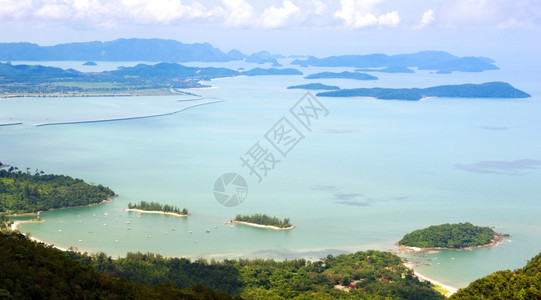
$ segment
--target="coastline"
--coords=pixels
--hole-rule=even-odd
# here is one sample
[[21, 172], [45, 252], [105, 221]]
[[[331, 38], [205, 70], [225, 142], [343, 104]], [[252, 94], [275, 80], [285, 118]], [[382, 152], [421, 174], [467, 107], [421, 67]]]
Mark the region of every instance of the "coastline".
[[410, 262], [404, 262], [404, 264], [407, 268], [411, 269], [417, 278], [421, 281], [428, 281], [432, 283], [437, 291], [441, 293], [445, 296], [448, 297], [457, 292], [458, 288], [453, 287], [432, 279], [414, 270], [414, 264]]
[[225, 223], [227, 224], [231, 224], [233, 223], [240, 224], [248, 226], [260, 228], [273, 230], [277, 231], [292, 230], [296, 228], [293, 224], [292, 226], [286, 228], [282, 228], [275, 226], [258, 224], [256, 223], [252, 223], [241, 221], [231, 220]]
[[185, 214], [187, 215], [172, 212], [156, 211], [150, 211], [138, 209], [134, 209], [126, 208], [122, 210], [125, 211], [129, 211], [141, 213], [161, 214], [165, 215], [169, 215], [177, 217], [187, 217], [191, 215], [191, 213]]
[[407, 246], [396, 244], [399, 248], [398, 250], [391, 250], [391, 252], [395, 254], [408, 253], [426, 252], [443, 250], [464, 251], [471, 251], [477, 249], [493, 247], [501, 243], [505, 240], [505, 236], [501, 233], [495, 232], [494, 237], [490, 243], [482, 245], [465, 247], [463, 248], [459, 248], [437, 247], [430, 247], [424, 248]]

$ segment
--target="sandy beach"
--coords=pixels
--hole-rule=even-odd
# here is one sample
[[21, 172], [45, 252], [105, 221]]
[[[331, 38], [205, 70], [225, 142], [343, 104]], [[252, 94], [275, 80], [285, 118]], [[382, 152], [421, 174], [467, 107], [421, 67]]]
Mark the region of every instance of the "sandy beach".
[[187, 217], [191, 215], [191, 213], [189, 213], [186, 215], [172, 212], [156, 211], [150, 211], [138, 209], [133, 209], [127, 208], [123, 210], [125, 211], [129, 211], [141, 213], [161, 214], [165, 215], [169, 215], [177, 217]]
[[407, 262], [404, 265], [414, 271], [415, 276], [421, 281], [428, 281], [432, 283], [438, 291], [448, 297], [456, 292], [457, 292], [458, 288], [453, 287], [432, 279], [414, 270], [413, 266], [415, 266], [411, 263]]
[[264, 225], [253, 223], [252, 223], [241, 221], [230, 220], [230, 221], [225, 224], [229, 224], [234, 223], [254, 227], [261, 228], [279, 231], [287, 230], [291, 230], [295, 228], [295, 226], [291, 226], [286, 228], [281, 228], [276, 226]]

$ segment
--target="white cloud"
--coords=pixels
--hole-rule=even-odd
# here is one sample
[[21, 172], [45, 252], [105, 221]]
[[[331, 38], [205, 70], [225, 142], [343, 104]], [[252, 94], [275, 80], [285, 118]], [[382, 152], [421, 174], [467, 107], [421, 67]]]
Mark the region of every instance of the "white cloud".
[[290, 17], [300, 10], [299, 7], [294, 4], [289, 0], [285, 0], [282, 7], [278, 7], [278, 8], [273, 5], [265, 9], [265, 10], [261, 16], [261, 26], [265, 28], [273, 28], [280, 27], [286, 24], [286, 23]]
[[253, 23], [254, 12], [254, 8], [244, 0], [221, 0], [226, 7], [227, 13], [226, 24], [230, 26], [237, 27], [242, 27], [247, 26]]
[[421, 29], [432, 23], [435, 20], [434, 11], [431, 9], [428, 10], [423, 13], [423, 15], [420, 24], [417, 24], [419, 25], [413, 27], [413, 29]]
[[341, 8], [333, 14], [335, 18], [342, 19], [347, 27], [355, 28], [359, 28], [379, 25], [392, 27], [396, 27], [400, 21], [400, 17], [398, 12], [394, 11], [384, 14], [378, 14], [376, 5], [383, 1], [381, 0], [341, 0]]

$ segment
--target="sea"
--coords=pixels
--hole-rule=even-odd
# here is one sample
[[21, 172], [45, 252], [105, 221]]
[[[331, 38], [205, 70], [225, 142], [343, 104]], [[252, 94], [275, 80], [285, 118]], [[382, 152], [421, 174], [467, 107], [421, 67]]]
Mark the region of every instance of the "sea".
[[[110, 187], [119, 196], [107, 204], [45, 212], [40, 215], [46, 222], [20, 225], [19, 229], [38, 239], [59, 247], [123, 257], [128, 252], [156, 252], [168, 257], [231, 259], [244, 257], [284, 259], [303, 258], [315, 260], [326, 256], [371, 249], [396, 250], [396, 243], [408, 232], [435, 224], [465, 222], [492, 227], [511, 236], [498, 246], [470, 251], [446, 251], [405, 256], [419, 264], [414, 268], [424, 275], [454, 287], [464, 287], [474, 280], [498, 270], [519, 268], [541, 251], [541, 88], [535, 62], [516, 56], [496, 63], [500, 70], [471, 73], [436, 74], [431, 71], [416, 70], [415, 74], [393, 74], [373, 72], [379, 79], [371, 81], [336, 79], [309, 80], [300, 75], [220, 78], [204, 83], [211, 87], [181, 90], [190, 93], [167, 96], [52, 98], [17, 98], [0, 100], [0, 161], [25, 171], [68, 175]], [[503, 80], [533, 96], [523, 99], [426, 98], [421, 101], [377, 100], [369, 98], [340, 98], [318, 97], [303, 90], [285, 89], [289, 86], [317, 82], [344, 88], [369, 87], [425, 87], [447, 84], [480, 83]], [[296, 229], [287, 231], [275, 231], [226, 223], [237, 215], [256, 213], [290, 219]], [[141, 201], [152, 201], [188, 209], [192, 214], [188, 218], [124, 211], [128, 204]], [[82, 62], [39, 62], [40, 64], [89, 71], [111, 70], [121, 66], [132, 66], [141, 62], [99, 62], [97, 67], [82, 66]], [[281, 59], [285, 67], [295, 67], [306, 75], [324, 71], [353, 71], [353, 68], [323, 68], [290, 66], [291, 59]], [[222, 63], [186, 63], [191, 66], [218, 66], [249, 69], [260, 66], [242, 62]]]

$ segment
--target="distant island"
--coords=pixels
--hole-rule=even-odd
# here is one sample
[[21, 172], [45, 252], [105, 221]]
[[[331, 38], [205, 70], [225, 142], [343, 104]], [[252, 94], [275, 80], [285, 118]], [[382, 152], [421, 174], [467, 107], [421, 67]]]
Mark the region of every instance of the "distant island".
[[331, 72], [325, 72], [317, 73], [306, 76], [304, 77], [307, 79], [315, 79], [328, 78], [333, 79], [333, 78], [361, 80], [377, 80], [378, 78], [374, 76], [364, 73], [360, 73], [344, 71], [344, 72], [339, 73]]
[[438, 86], [427, 88], [369, 88], [347, 89], [342, 89], [334, 91], [316, 93], [316, 96], [329, 97], [371, 97], [379, 99], [412, 100], [420, 100], [427, 97], [450, 97], [473, 98], [526, 98], [531, 97], [531, 95], [515, 88], [509, 84], [504, 82], [487, 82], [489, 83], [475, 84], [449, 85]]
[[238, 214], [235, 219], [228, 222], [229, 223], [237, 223], [246, 225], [254, 227], [262, 228], [276, 230], [290, 230], [296, 228], [290, 222], [289, 218], [285, 218], [281, 220], [276, 217], [271, 217], [267, 215], [263, 214], [243, 215]]
[[289, 68], [280, 69], [274, 68], [262, 69], [264, 68], [255, 68], [250, 70], [241, 72], [242, 75], [251, 76], [273, 75], [303, 75], [303, 73], [297, 69]]
[[344, 67], [367, 68], [386, 68], [384, 67], [395, 68], [400, 67], [407, 68], [412, 67], [421, 70], [433, 70], [439, 73], [449, 73], [454, 71], [467, 72], [480, 72], [488, 70], [495, 70], [500, 69], [492, 63], [495, 63], [492, 59], [485, 57], [458, 57], [442, 51], [424, 51], [411, 54], [400, 54], [391, 56], [383, 54], [355, 55], [347, 55], [333, 56], [322, 58], [310, 57], [306, 59], [296, 59], [291, 64], [306, 67], [310, 66], [325, 67]]
[[320, 83], [309, 83], [311, 84], [307, 84], [291, 86], [287, 87], [287, 89], [297, 89], [316, 90], [336, 90], [340, 89], [340, 87], [327, 85]]
[[97, 63], [96, 63], [92, 61], [89, 61], [82, 64], [85, 66], [97, 66]]
[[225, 68], [206, 67], [204, 68], [184, 66], [176, 63], [160, 63], [152, 65], [140, 64], [133, 67], [120, 67], [116, 70], [99, 72], [82, 72], [72, 69], [65, 69], [36, 65], [13, 65], [9, 63], [0, 63], [0, 95], [5, 98], [27, 96], [54, 96], [58, 97], [67, 96], [105, 96], [118, 95], [122, 96], [145, 95], [166, 95], [175, 94], [175, 89], [198, 87], [206, 87], [200, 82], [216, 78], [236, 76], [241, 74], [237, 71]]
[[392, 73], [415, 73], [415, 71], [407, 67], [401, 66], [389, 66], [391, 67], [379, 68], [365, 68], [355, 69], [355, 72], [373, 72]]
[[503, 236], [492, 229], [488, 227], [475, 226], [467, 222], [465, 223], [434, 225], [424, 229], [419, 229], [405, 235], [398, 243], [398, 245], [419, 248], [462, 250], [469, 250], [477, 248], [494, 246], [503, 240]]
[[186, 217], [190, 215], [189, 211], [186, 208], [180, 209], [176, 206], [165, 204], [163, 205], [159, 203], [155, 202], [140, 201], [138, 204], [134, 203], [128, 203], [128, 209], [124, 209], [127, 211], [131, 211], [145, 213], [151, 213], [164, 214], [171, 215], [179, 217]]

